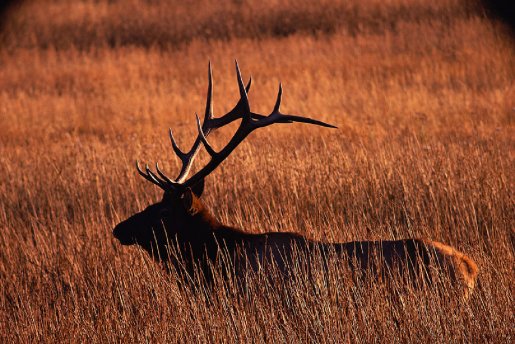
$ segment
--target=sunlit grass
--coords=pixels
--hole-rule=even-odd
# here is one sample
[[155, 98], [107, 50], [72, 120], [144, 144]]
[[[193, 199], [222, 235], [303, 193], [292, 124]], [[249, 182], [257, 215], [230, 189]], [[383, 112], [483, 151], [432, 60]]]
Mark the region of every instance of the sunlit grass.
[[[0, 331], [3, 341], [30, 342], [50, 341], [99, 342], [285, 341], [422, 342], [509, 342], [513, 335], [513, 270], [514, 70], [513, 49], [500, 27], [460, 2], [401, 1], [356, 3], [329, 2], [326, 21], [331, 30], [318, 28], [321, 12], [310, 3], [232, 3], [222, 8], [209, 4], [172, 6], [164, 3], [64, 2], [27, 3], [12, 13], [4, 29], [0, 54], [0, 261]], [[178, 169], [166, 133], [172, 126], [182, 147], [191, 145], [195, 131], [194, 112], [203, 112], [207, 83], [207, 61], [213, 61], [215, 84], [215, 114], [219, 115], [232, 108], [238, 98], [233, 59], [238, 58], [245, 80], [252, 72], [251, 106], [263, 115], [272, 109], [279, 80], [284, 86], [283, 110], [309, 116], [338, 125], [336, 130], [299, 125], [277, 125], [254, 133], [207, 179], [204, 201], [221, 221], [254, 232], [295, 231], [317, 240], [336, 241], [425, 237], [448, 243], [471, 256], [480, 266], [480, 285], [467, 305], [455, 302], [455, 294], [443, 284], [422, 296], [414, 289], [404, 293], [402, 302], [384, 286], [333, 279], [315, 294], [309, 284], [297, 283], [286, 294], [257, 279], [245, 296], [218, 288], [208, 301], [205, 295], [181, 290], [174, 275], [167, 275], [148, 256], [133, 248], [121, 247], [110, 235], [115, 224], [160, 198], [159, 191], [136, 175], [134, 160], [159, 161], [171, 175]], [[219, 34], [202, 34], [197, 23], [209, 23], [219, 12], [248, 18], [248, 35], [236, 27], [212, 24]], [[262, 22], [274, 7], [280, 20], [285, 12], [295, 19], [311, 16], [318, 20], [294, 22], [286, 35], [268, 30], [275, 22]], [[227, 130], [211, 135], [214, 147], [221, 147], [231, 133]], [[359, 14], [351, 23], [346, 12], [336, 12], [342, 6]], [[123, 25], [126, 14], [138, 24]], [[110, 43], [108, 31], [122, 38]], [[190, 35], [177, 43], [172, 38], [186, 34]]]

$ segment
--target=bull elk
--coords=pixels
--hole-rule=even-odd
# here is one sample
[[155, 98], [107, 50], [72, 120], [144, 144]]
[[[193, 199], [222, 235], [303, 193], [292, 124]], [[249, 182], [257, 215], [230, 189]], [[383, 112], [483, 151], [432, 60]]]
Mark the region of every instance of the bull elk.
[[[297, 122], [332, 128], [336, 126], [306, 117], [284, 114], [280, 111], [282, 88], [280, 84], [275, 106], [268, 116], [252, 112], [247, 96], [252, 80], [245, 87], [236, 61], [236, 70], [240, 99], [232, 110], [217, 119], [212, 114], [213, 83], [210, 63], [207, 101], [203, 123], [197, 118], [198, 135], [189, 151], [184, 153], [178, 146], [170, 129], [169, 134], [173, 150], [183, 164], [176, 179], [169, 178], [156, 163], [154, 173], [147, 164], [143, 171], [136, 160], [136, 169], [142, 177], [164, 190], [163, 199], [118, 224], [112, 234], [124, 245], [138, 244], [155, 259], [191, 276], [198, 270], [208, 281], [211, 268], [223, 254], [231, 258], [224, 263], [231, 265], [237, 276], [260, 269], [267, 262], [272, 262], [282, 270], [286, 269], [297, 248], [309, 254], [313, 250], [324, 253], [335, 252], [338, 257], [344, 257], [352, 269], [377, 272], [377, 267], [372, 267], [371, 257], [379, 257], [379, 264], [386, 270], [394, 268], [415, 278], [424, 278], [429, 270], [444, 272], [454, 284], [463, 289], [463, 294], [466, 299], [474, 287], [478, 271], [476, 264], [469, 257], [450, 246], [432, 240], [411, 238], [391, 241], [359, 241], [343, 243], [328, 243], [310, 240], [303, 236], [292, 232], [272, 232], [256, 234], [224, 225], [215, 218], [201, 200], [205, 177], [219, 166], [250, 133], [257, 129], [277, 123], [290, 123]], [[210, 133], [236, 120], [241, 120], [238, 129], [223, 149], [216, 151], [206, 139]], [[192, 164], [202, 145], [210, 156], [208, 163], [188, 179]]]

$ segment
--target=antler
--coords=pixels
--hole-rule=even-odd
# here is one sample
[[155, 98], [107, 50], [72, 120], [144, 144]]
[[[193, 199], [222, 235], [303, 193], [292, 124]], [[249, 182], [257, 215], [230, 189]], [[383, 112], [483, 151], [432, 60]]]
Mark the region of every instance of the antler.
[[[182, 162], [182, 166], [180, 172], [175, 180], [172, 180], [163, 173], [160, 169], [158, 163], [156, 163], [156, 170], [161, 178], [151, 171], [146, 164], [144, 173], [139, 166], [139, 161], [136, 161], [136, 167], [138, 172], [146, 179], [165, 190], [169, 188], [175, 189], [180, 188], [191, 169], [194, 160], [199, 151], [201, 140], [197, 137], [190, 150], [186, 153], [181, 151], [176, 142], [171, 128], [169, 128], [169, 135], [173, 150]], [[243, 104], [241, 99], [233, 109], [220, 118], [213, 118], [213, 83], [211, 62], [208, 63], [208, 88], [204, 121], [202, 127], [205, 137], [209, 135], [211, 131], [232, 122], [238, 118], [238, 114], [243, 110]], [[250, 77], [245, 89], [247, 93], [250, 89], [251, 81]]]
[[[156, 162], [156, 170], [159, 176], [152, 172], [146, 164], [144, 173], [140, 168], [137, 160], [136, 165], [138, 172], [146, 179], [165, 190], [171, 189], [175, 190], [193, 186], [207, 176], [227, 158], [231, 153], [250, 133], [256, 129], [268, 126], [275, 123], [289, 123], [298, 122], [312, 124], [332, 128], [336, 127], [326, 123], [305, 117], [280, 113], [280, 108], [282, 96], [282, 87], [280, 83], [276, 102], [273, 111], [267, 116], [251, 112], [247, 94], [250, 88], [251, 80], [244, 86], [237, 61], [235, 61], [237, 78], [239, 89], [240, 99], [233, 109], [220, 118], [213, 118], [212, 102], [213, 88], [211, 64], [209, 62], [209, 78], [208, 91], [204, 121], [202, 125], [199, 118], [196, 114], [198, 135], [192, 147], [188, 153], [182, 152], [176, 143], [171, 128], [169, 132], [173, 150], [182, 162], [182, 167], [177, 179], [171, 180], [160, 170]], [[236, 132], [224, 148], [217, 153], [207, 140], [208, 135], [214, 130], [229, 124], [238, 119], [242, 120]], [[210, 162], [186, 181], [194, 159], [198, 153], [201, 142], [211, 157]]]

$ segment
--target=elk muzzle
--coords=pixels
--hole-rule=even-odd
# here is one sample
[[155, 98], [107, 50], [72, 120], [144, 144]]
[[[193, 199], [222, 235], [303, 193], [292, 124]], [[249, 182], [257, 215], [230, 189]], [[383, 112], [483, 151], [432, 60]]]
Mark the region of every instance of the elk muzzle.
[[114, 237], [119, 240], [120, 244], [125, 245], [131, 245], [135, 244], [135, 239], [131, 229], [127, 227], [126, 223], [122, 222], [115, 227], [112, 232]]

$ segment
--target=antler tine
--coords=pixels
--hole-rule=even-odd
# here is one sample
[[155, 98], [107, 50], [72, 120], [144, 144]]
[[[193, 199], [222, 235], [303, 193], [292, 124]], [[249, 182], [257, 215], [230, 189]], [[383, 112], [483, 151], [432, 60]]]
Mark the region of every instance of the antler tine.
[[159, 185], [165, 188], [166, 184], [156, 175], [151, 171], [147, 163], [145, 166], [145, 168], [146, 174]]
[[197, 114], [196, 113], [196, 117], [198, 132], [199, 133], [198, 138], [200, 139], [207, 151], [211, 156], [215, 156], [217, 154], [207, 140], [206, 135], [205, 135], [199, 118]]
[[248, 93], [249, 93], [252, 81], [252, 76], [249, 76], [249, 81], [248, 81], [246, 86], [245, 89], [248, 95]]
[[277, 97], [276, 102], [273, 109], [272, 113], [280, 113], [280, 107], [282, 99], [282, 92], [283, 92], [282, 88], [282, 84], [283, 83], [279, 82], [279, 88]]
[[146, 169], [147, 173], [143, 172], [140, 167], [139, 165], [139, 161], [137, 159], [136, 162], [136, 167], [139, 174], [147, 180], [163, 189], [163, 190], [167, 190], [166, 189], [165, 185], [161, 181], [150, 174], [147, 172], [151, 172], [148, 167], [148, 165], [146, 165]]
[[206, 103], [205, 115], [204, 119], [204, 123], [205, 123], [209, 122], [207, 121], [213, 118], [213, 87], [213, 81], [212, 72], [211, 61], [209, 61], [208, 68], [208, 89]]
[[169, 128], [169, 136], [171, 141], [172, 147], [176, 155], [182, 160], [183, 160], [183, 158], [186, 154], [181, 151], [177, 144], [173, 135], [173, 132], [171, 128]]
[[240, 98], [242, 102], [243, 110], [243, 114], [239, 116], [246, 120], [251, 120], [250, 105], [248, 99], [247, 93], [242, 79], [241, 74], [237, 60], [235, 60], [235, 64], [236, 70], [239, 89], [240, 94]]
[[280, 112], [280, 107], [282, 99], [282, 95], [283, 91], [281, 82], [279, 84], [279, 88], [277, 97], [276, 102], [272, 111], [268, 116], [264, 116], [257, 122], [257, 126], [262, 127], [270, 125], [276, 123], [290, 123], [297, 122], [311, 124], [331, 128], [337, 128], [336, 126], [317, 120], [306, 117], [301, 116], [284, 114]]
[[[192, 166], [194, 159], [198, 153], [200, 145], [200, 139], [198, 136], [196, 139], [188, 153], [184, 153], [178, 149], [173, 138], [171, 128], [170, 130], [170, 136], [172, 139], [172, 143], [175, 152], [179, 157], [182, 162], [182, 167], [180, 172], [176, 179], [175, 183], [178, 184], [182, 183], [187, 176]], [[213, 128], [210, 127], [210, 121], [213, 117], [213, 81], [212, 72], [211, 61], [209, 61], [208, 66], [208, 88], [204, 121], [203, 125], [207, 136]]]
[[180, 184], [185, 180], [191, 169], [194, 159], [198, 153], [199, 148], [200, 146], [200, 142], [199, 138], [197, 138], [190, 151], [182, 157], [180, 157], [180, 158], [182, 162], [182, 167], [180, 172], [178, 176], [175, 180], [176, 184]]
[[168, 177], [161, 171], [159, 167], [158, 163], [157, 161], [155, 165], [156, 169], [156, 170], [159, 175], [167, 184], [173, 188], [176, 188], [180, 185]]

